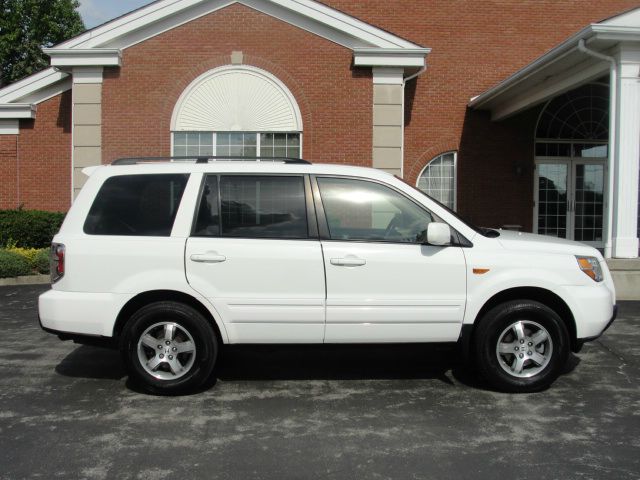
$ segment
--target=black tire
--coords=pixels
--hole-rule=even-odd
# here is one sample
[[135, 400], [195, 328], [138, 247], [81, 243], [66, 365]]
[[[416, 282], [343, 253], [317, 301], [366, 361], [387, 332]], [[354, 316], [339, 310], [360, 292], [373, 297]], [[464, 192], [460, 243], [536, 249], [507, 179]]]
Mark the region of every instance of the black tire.
[[[517, 393], [526, 393], [540, 391], [546, 389], [558, 378], [567, 360], [570, 351], [569, 336], [566, 326], [556, 312], [539, 302], [528, 300], [517, 300], [503, 303], [491, 309], [480, 320], [474, 335], [475, 358], [480, 372], [492, 386], [501, 391]], [[541, 344], [539, 349], [546, 349], [545, 362], [538, 364], [529, 359], [531, 351], [527, 341], [521, 348], [515, 330], [507, 330], [518, 321], [528, 322], [526, 331], [533, 332], [537, 325], [544, 328], [551, 343]], [[498, 343], [508, 337], [513, 339], [513, 343], [504, 343], [523, 349], [517, 352], [500, 355], [497, 351]], [[525, 366], [519, 374], [513, 371], [507, 372], [510, 360], [516, 361], [516, 355], [524, 355]], [[528, 371], [529, 377], [518, 376]]]
[[[123, 338], [122, 349], [123, 356], [131, 379], [147, 391], [154, 394], [175, 394], [186, 393], [199, 387], [208, 380], [215, 366], [218, 353], [218, 341], [215, 331], [209, 321], [199, 312], [190, 306], [182, 303], [170, 301], [154, 302], [144, 307], [132, 315], [126, 326]], [[138, 351], [138, 345], [142, 335], [150, 328], [162, 322], [170, 322], [178, 325], [176, 340], [179, 335], [185, 336], [185, 331], [191, 336], [195, 345], [195, 353], [186, 353], [190, 365], [186, 372], [181, 371], [178, 378], [157, 378], [148, 372], [142, 364]], [[159, 366], [156, 374], [171, 376], [173, 372], [167, 363]], [[147, 348], [144, 353], [153, 356], [151, 350]], [[164, 345], [164, 339], [160, 338], [158, 343]], [[176, 361], [179, 354], [175, 354]], [[169, 371], [166, 375], [163, 370]]]

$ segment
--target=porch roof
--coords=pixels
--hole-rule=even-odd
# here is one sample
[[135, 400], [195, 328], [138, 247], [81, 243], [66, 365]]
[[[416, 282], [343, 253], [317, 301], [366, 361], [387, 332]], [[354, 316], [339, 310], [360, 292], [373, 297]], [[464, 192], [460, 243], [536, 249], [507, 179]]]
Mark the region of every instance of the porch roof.
[[[470, 100], [469, 107], [480, 110], [490, 110], [492, 119], [496, 121], [502, 120], [532, 107], [560, 94], [601, 77], [609, 72], [611, 63], [602, 57], [615, 54], [617, 45], [622, 42], [640, 43], [640, 7], [630, 11], [588, 26], [498, 84]], [[602, 56], [597, 57], [585, 52], [585, 48]]]

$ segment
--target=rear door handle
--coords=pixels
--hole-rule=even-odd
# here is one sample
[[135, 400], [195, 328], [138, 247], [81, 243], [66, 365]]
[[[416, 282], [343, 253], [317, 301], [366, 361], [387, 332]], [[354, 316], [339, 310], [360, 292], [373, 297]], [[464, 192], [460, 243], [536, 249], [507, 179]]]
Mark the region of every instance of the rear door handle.
[[192, 254], [190, 257], [191, 261], [195, 262], [204, 263], [220, 263], [226, 261], [226, 256], [222, 255], [212, 252], [213, 253], [196, 254]]
[[362, 266], [366, 264], [366, 260], [364, 259], [353, 256], [348, 256], [343, 258], [330, 258], [330, 264], [338, 266]]

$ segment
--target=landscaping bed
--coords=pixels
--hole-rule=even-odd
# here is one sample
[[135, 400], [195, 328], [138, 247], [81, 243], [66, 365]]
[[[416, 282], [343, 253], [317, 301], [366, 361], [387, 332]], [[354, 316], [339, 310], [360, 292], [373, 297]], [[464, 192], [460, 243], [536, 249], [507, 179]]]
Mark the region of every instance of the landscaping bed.
[[39, 276], [40, 282], [43, 275], [49, 274], [50, 266], [50, 246], [51, 240], [60, 227], [64, 217], [64, 213], [17, 209], [15, 210], [0, 210], [0, 279], [5, 279], [28, 276]]

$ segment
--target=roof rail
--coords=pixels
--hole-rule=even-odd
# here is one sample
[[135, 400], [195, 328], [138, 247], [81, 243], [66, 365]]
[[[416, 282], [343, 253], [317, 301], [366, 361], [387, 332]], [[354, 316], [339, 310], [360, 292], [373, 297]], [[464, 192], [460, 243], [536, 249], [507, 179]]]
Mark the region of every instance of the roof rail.
[[198, 164], [210, 163], [212, 161], [258, 161], [281, 162], [287, 164], [311, 164], [311, 162], [299, 158], [285, 157], [244, 156], [159, 156], [157, 157], [139, 157], [121, 158], [113, 161], [110, 165], [134, 165], [148, 163], [155, 163], [192, 162]]

